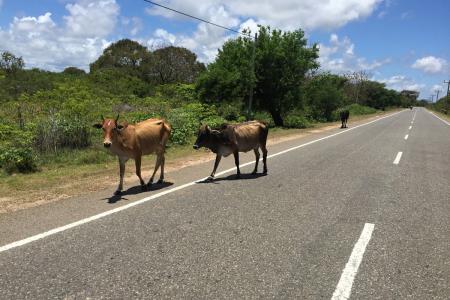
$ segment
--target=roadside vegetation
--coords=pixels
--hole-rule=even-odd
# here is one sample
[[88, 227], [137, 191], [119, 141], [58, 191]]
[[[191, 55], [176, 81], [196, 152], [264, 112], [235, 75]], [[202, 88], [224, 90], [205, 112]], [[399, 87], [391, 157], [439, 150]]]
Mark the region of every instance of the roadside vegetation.
[[[381, 83], [369, 80], [369, 76], [363, 71], [338, 75], [322, 72], [318, 61], [319, 49], [315, 44], [310, 48], [302, 30], [284, 32], [266, 27], [260, 27], [257, 41], [243, 37], [227, 41], [220, 50], [216, 60], [207, 66], [198, 61], [195, 54], [184, 48], [169, 46], [152, 51], [135, 41], [124, 39], [110, 45], [97, 60], [91, 63], [89, 72], [70, 66], [59, 72], [53, 72], [36, 69], [27, 69], [24, 60], [7, 51], [0, 54], [0, 178], [7, 179], [13, 174], [24, 173], [48, 172], [62, 167], [73, 171], [76, 165], [88, 170], [90, 166], [114, 161], [101, 147], [101, 132], [93, 128], [92, 124], [99, 122], [101, 117], [115, 117], [120, 113], [120, 121], [136, 122], [152, 117], [162, 117], [168, 120], [173, 129], [168, 152], [181, 153], [190, 147], [200, 123], [207, 123], [214, 128], [226, 122], [241, 122], [247, 119], [257, 119], [265, 121], [272, 127], [285, 128], [306, 128], [318, 123], [337, 121], [339, 109], [348, 108], [351, 116], [368, 114], [394, 107], [406, 107], [419, 104], [414, 100], [387, 88]], [[250, 90], [254, 91], [251, 112], [248, 109]]]

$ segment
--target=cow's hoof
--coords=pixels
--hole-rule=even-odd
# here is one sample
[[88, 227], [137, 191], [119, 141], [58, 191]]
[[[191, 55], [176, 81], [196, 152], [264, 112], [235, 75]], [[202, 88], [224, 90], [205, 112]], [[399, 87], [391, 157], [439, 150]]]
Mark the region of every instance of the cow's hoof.
[[163, 184], [164, 182], [164, 180], [163, 179], [159, 179], [157, 182], [157, 184]]
[[213, 176], [208, 176], [205, 181], [209, 182], [214, 181], [215, 177]]
[[241, 177], [241, 175], [240, 174], [236, 174], [236, 179], [240, 179]]
[[114, 193], [115, 196], [121, 195], [122, 193], [122, 191], [120, 190], [116, 190]]
[[143, 191], [147, 191], [148, 190], [148, 186], [146, 184], [142, 184], [141, 186], [141, 190]]
[[268, 172], [268, 170], [263, 170], [263, 174], [266, 175]]

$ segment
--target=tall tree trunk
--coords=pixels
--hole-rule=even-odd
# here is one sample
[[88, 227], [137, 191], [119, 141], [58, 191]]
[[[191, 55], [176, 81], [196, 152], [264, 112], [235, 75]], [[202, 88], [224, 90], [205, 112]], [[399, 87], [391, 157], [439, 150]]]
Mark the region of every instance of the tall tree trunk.
[[283, 127], [284, 125], [284, 123], [280, 113], [278, 110], [277, 110], [274, 109], [269, 111], [272, 117], [275, 124], [275, 126]]

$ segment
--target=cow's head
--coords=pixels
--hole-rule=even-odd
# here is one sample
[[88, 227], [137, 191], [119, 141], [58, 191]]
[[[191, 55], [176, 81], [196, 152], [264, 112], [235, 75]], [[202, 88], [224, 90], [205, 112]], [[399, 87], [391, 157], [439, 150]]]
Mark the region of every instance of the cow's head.
[[103, 144], [105, 148], [107, 148], [111, 147], [114, 135], [119, 134], [126, 126], [126, 124], [122, 125], [118, 123], [119, 115], [117, 115], [116, 119], [106, 119], [102, 117], [102, 122], [93, 125], [95, 128], [102, 129], [104, 134], [104, 139]]
[[193, 146], [193, 148], [197, 150], [202, 147], [204, 147], [208, 144], [209, 138], [210, 140], [211, 131], [210, 127], [207, 125], [201, 125], [199, 130], [198, 133], [197, 138]]

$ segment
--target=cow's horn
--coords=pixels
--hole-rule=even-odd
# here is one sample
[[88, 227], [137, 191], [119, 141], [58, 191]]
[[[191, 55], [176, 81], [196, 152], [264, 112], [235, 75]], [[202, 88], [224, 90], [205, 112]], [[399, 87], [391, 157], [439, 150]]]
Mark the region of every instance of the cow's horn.
[[117, 116], [115, 120], [116, 124], [118, 122], [119, 116], [121, 114], [117, 114]]

